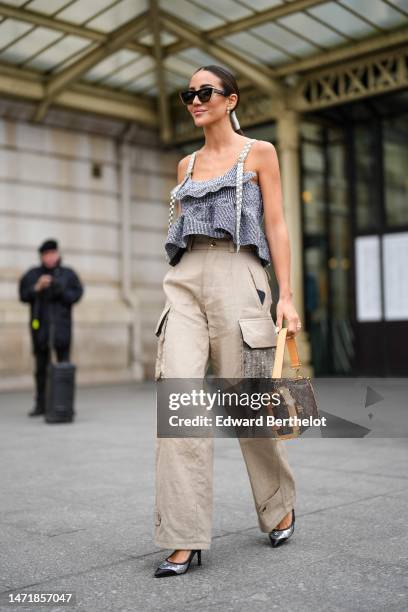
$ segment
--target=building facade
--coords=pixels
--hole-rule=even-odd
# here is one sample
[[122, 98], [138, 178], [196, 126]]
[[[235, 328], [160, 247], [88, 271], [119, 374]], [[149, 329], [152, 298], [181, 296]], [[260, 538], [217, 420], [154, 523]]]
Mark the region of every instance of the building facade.
[[[406, 0], [291, 0], [263, 0], [254, 4], [227, 0], [215, 4], [186, 0], [135, 2], [127, 0], [58, 0], [55, 7], [43, 0], [6, 0], [0, 3], [0, 303], [0, 388], [32, 384], [27, 307], [17, 302], [18, 277], [38, 261], [37, 246], [51, 236], [60, 242], [64, 263], [74, 267], [85, 284], [85, 296], [74, 310], [74, 356], [80, 382], [152, 379], [156, 345], [154, 326], [163, 305], [162, 281], [168, 265], [164, 253], [170, 191], [176, 183], [178, 159], [203, 145], [202, 132], [196, 129], [178, 96], [198, 67], [210, 64], [225, 66], [236, 76], [240, 88], [239, 119], [245, 135], [274, 143], [279, 158], [284, 209], [291, 242], [291, 279], [295, 304], [304, 326], [297, 338], [305, 373], [322, 376], [404, 376], [408, 368], [408, 197], [408, 9]], [[275, 280], [271, 281], [275, 305], [278, 295]]]

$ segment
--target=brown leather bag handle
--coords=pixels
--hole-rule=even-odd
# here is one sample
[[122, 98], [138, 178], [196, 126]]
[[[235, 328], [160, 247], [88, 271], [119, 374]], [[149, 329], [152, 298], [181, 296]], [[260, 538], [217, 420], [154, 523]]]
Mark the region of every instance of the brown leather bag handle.
[[279, 331], [278, 335], [276, 347], [275, 357], [272, 374], [272, 378], [281, 378], [282, 376], [284, 354], [285, 346], [287, 346], [290, 358], [290, 367], [296, 370], [298, 379], [302, 376], [299, 374], [300, 366], [302, 365], [299, 359], [295, 336], [287, 337], [287, 328], [283, 328]]

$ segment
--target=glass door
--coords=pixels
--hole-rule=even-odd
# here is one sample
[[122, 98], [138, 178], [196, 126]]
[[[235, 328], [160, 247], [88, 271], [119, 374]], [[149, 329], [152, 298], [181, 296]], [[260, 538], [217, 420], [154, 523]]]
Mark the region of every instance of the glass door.
[[355, 350], [353, 328], [351, 318], [353, 298], [352, 292], [351, 245], [351, 227], [347, 174], [347, 151], [348, 147], [346, 135], [342, 129], [304, 123], [302, 127], [301, 154], [301, 178], [304, 251], [305, 305], [306, 328], [310, 338], [315, 375], [348, 375], [353, 371]]
[[357, 356], [360, 374], [384, 376], [406, 376], [408, 372], [408, 268], [406, 264], [408, 260], [408, 182], [407, 178], [408, 158], [408, 113], [385, 117], [377, 116], [353, 126], [354, 179], [352, 185], [355, 264], [355, 287], [356, 301], [355, 324], [357, 336]]

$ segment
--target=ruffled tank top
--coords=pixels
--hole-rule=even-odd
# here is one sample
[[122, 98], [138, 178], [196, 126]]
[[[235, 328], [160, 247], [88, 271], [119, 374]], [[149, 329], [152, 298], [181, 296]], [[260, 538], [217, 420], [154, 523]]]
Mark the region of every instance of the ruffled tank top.
[[[202, 234], [216, 238], [231, 237], [236, 247], [236, 252], [239, 252], [240, 245], [252, 245], [264, 268], [271, 263], [270, 253], [263, 227], [263, 205], [261, 187], [250, 178], [257, 175], [255, 171], [243, 171], [244, 162], [251, 146], [255, 139], [250, 139], [245, 145], [236, 163], [224, 175], [201, 181], [195, 181], [191, 178], [196, 152], [191, 154], [187, 170], [183, 181], [171, 190], [171, 196], [167, 239], [165, 243], [165, 249], [168, 263], [173, 266], [177, 264], [186, 250], [189, 236], [193, 234]], [[174, 223], [172, 220], [176, 198], [180, 201], [181, 213]]]

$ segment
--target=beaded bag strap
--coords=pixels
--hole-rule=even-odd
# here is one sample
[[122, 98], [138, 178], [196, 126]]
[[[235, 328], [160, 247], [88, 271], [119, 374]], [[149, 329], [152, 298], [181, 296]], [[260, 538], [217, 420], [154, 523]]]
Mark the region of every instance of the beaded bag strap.
[[241, 218], [242, 202], [243, 180], [243, 173], [244, 163], [247, 156], [249, 152], [251, 146], [257, 139], [252, 139], [247, 142], [242, 151], [238, 159], [236, 182], [236, 252], [239, 252], [240, 248], [240, 226]]
[[185, 182], [192, 172], [193, 167], [196, 154], [196, 150], [191, 154], [188, 165], [183, 181], [179, 184], [171, 191], [170, 206], [169, 212], [168, 229], [169, 229], [173, 222], [173, 218], [175, 203], [177, 197], [177, 193], [179, 189]]

